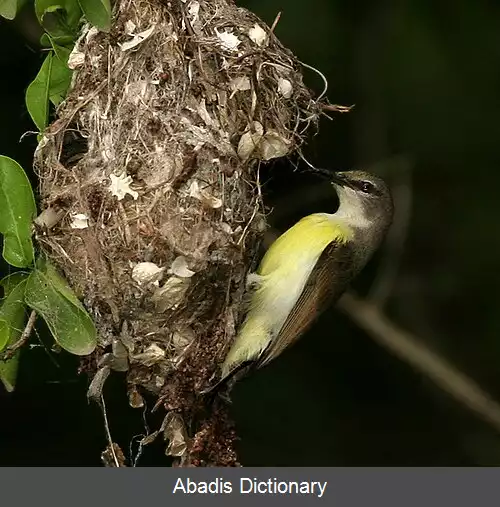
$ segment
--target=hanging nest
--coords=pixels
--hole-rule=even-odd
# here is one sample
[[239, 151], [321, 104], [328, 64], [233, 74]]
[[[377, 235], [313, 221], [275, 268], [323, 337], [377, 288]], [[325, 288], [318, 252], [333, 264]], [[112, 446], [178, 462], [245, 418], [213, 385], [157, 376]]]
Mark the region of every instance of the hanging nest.
[[35, 166], [39, 174], [42, 214], [38, 221], [38, 243], [66, 277], [94, 319], [99, 333], [98, 347], [87, 362], [87, 370], [95, 377], [90, 389], [97, 398], [110, 369], [126, 371], [131, 406], [141, 407], [143, 390], [155, 396], [170, 413], [162, 428], [170, 441], [168, 453], [193, 463], [234, 464], [233, 435], [224, 416], [218, 415], [218, 422], [203, 423], [191, 440], [185, 435], [201, 396], [233, 338], [240, 318], [245, 278], [255, 256], [257, 244], [265, 225], [256, 171], [261, 162], [292, 154], [303, 141], [303, 132], [318, 119], [320, 107], [303, 84], [298, 62], [260, 19], [227, 0], [170, 1], [150, 0], [117, 0], [110, 35], [86, 26], [68, 62], [75, 71], [71, 91], [57, 112], [57, 120], [47, 129], [36, 152]]

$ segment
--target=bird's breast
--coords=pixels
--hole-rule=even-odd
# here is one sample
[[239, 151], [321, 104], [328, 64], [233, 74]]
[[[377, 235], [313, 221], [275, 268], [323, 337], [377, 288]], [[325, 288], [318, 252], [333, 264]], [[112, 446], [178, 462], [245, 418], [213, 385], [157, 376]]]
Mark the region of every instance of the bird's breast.
[[319, 258], [328, 244], [334, 241], [346, 242], [349, 234], [342, 225], [332, 220], [331, 215], [321, 214], [315, 214], [304, 218], [280, 237], [271, 247], [262, 261], [259, 273], [265, 278], [259, 290], [258, 298], [265, 307], [261, 309], [268, 314], [269, 327], [272, 335], [276, 336], [279, 332], [285, 321], [297, 302]]
[[260, 354], [280, 332], [287, 318], [298, 301], [311, 274], [325, 248], [333, 241], [344, 242], [348, 240], [350, 232], [342, 223], [334, 220], [333, 215], [315, 214], [304, 218], [278, 238], [271, 246], [264, 256], [257, 272], [259, 276], [259, 284], [252, 296], [246, 318], [222, 366], [222, 377], [244, 362], [258, 358]]
[[267, 292], [266, 303], [269, 310], [272, 335], [276, 336], [279, 332], [285, 321], [288, 316], [297, 302], [318, 259], [321, 252], [309, 252], [295, 257], [294, 263], [288, 262], [273, 273], [267, 280], [267, 287], [263, 290]]

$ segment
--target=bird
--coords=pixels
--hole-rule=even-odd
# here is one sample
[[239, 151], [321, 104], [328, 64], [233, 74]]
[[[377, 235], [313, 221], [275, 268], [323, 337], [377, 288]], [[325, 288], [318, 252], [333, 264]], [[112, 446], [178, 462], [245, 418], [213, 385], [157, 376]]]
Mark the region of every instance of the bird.
[[255, 273], [250, 273], [246, 281], [250, 289], [246, 316], [220, 367], [217, 383], [213, 386], [231, 385], [250, 369], [260, 368], [268, 364], [299, 339], [319, 315], [339, 298], [367, 263], [382, 242], [392, 222], [393, 214], [393, 204], [390, 189], [382, 179], [365, 171], [355, 170], [334, 173], [326, 170], [319, 170], [322, 174], [327, 174], [338, 195], [339, 205], [335, 213], [315, 213], [304, 217], [275, 240], [264, 255]]

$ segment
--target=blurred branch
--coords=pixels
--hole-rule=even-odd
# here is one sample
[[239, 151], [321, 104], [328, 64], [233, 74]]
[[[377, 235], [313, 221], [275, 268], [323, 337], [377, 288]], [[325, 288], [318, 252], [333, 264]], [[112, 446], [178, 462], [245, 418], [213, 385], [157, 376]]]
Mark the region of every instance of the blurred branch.
[[468, 409], [478, 415], [493, 427], [500, 432], [500, 405], [473, 380], [459, 370], [438, 354], [431, 350], [416, 337], [392, 323], [374, 304], [364, 301], [351, 293], [347, 293], [342, 296], [337, 306], [340, 310], [346, 314], [361, 328], [380, 345], [428, 378]]

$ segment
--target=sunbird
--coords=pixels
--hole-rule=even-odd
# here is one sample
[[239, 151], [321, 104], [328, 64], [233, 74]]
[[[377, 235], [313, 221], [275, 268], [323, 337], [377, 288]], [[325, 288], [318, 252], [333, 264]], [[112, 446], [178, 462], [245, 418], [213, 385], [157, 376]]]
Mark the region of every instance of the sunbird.
[[236, 379], [247, 369], [265, 366], [301, 337], [318, 315], [338, 299], [376, 251], [392, 223], [393, 203], [389, 188], [381, 178], [362, 171], [346, 171], [341, 173], [330, 173], [329, 177], [338, 194], [339, 206], [335, 213], [314, 213], [303, 218], [276, 239], [266, 252], [256, 272], [249, 275], [248, 284], [252, 287], [247, 314], [221, 366], [217, 386]]

